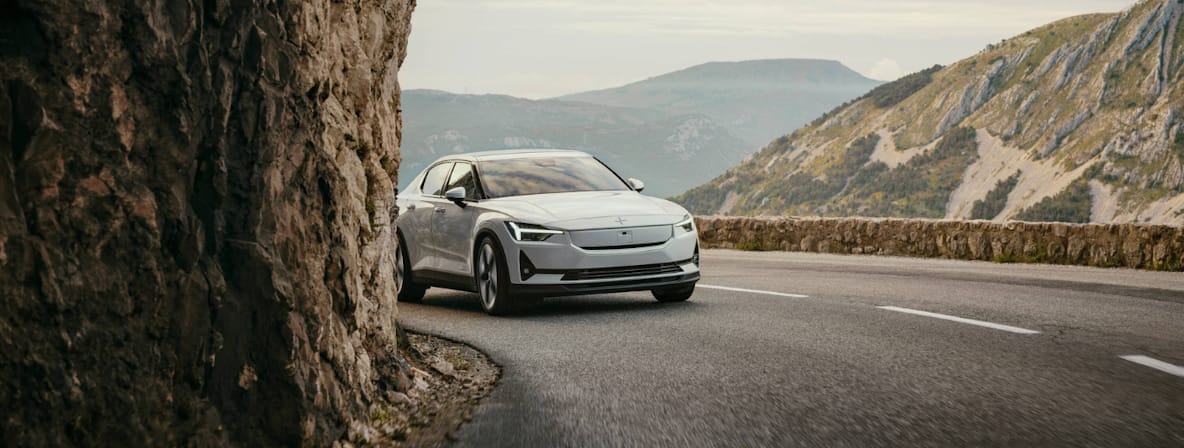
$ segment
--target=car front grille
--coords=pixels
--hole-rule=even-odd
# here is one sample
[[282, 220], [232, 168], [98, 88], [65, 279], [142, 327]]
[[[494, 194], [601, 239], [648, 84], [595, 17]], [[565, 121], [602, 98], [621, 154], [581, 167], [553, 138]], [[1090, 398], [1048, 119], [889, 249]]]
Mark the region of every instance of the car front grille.
[[691, 261], [687, 261], [647, 265], [622, 267], [602, 268], [567, 271], [561, 279], [565, 281], [596, 280], [644, 276], [679, 273], [683, 272], [680, 266]]

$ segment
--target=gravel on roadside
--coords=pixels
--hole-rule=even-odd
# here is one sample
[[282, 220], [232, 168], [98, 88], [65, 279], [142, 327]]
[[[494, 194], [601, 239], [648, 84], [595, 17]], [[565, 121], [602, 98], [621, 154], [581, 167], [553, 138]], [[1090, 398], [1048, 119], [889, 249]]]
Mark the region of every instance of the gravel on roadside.
[[492, 391], [494, 384], [500, 376], [501, 369], [482, 353], [467, 345], [435, 336], [407, 332], [407, 339], [411, 343], [403, 348], [409, 365], [410, 383], [406, 393], [388, 392], [386, 403], [372, 406], [369, 424], [357, 423], [350, 428], [347, 440], [338, 444], [341, 446], [424, 447], [440, 447], [450, 445], [452, 432], [469, 419], [477, 404]]

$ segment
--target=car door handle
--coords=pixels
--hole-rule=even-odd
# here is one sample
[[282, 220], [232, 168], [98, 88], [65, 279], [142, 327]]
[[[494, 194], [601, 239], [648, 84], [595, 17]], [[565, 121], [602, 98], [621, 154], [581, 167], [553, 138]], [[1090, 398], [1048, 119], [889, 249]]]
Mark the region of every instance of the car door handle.
[[437, 207], [434, 209], [436, 214], [442, 214], [446, 212], [446, 208], [442, 207]]

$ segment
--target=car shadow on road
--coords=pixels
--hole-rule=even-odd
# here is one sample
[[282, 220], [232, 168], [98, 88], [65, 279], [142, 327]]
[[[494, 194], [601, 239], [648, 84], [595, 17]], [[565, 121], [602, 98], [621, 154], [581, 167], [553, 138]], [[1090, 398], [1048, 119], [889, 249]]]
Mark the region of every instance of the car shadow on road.
[[[662, 303], [646, 297], [623, 295], [593, 295], [589, 296], [549, 297], [543, 302], [523, 312], [507, 317], [514, 318], [540, 318], [579, 315], [621, 313], [644, 313], [661, 312], [665, 313], [689, 311], [701, 306], [693, 301], [674, 303]], [[433, 293], [424, 298], [422, 305], [483, 314], [479, 296], [471, 293], [456, 292]]]

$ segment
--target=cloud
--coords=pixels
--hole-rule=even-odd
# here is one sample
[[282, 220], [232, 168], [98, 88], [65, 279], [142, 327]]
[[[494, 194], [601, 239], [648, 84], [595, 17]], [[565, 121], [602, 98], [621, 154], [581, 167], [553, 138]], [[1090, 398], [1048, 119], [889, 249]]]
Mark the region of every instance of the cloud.
[[904, 71], [898, 62], [890, 58], [883, 58], [879, 60], [867, 71], [866, 76], [873, 79], [885, 81], [893, 81], [904, 75]]
[[958, 33], [996, 34], [1000, 32], [1017, 32], [1035, 24], [1041, 24], [1070, 15], [1086, 7], [1096, 11], [1114, 10], [1130, 0], [1047, 0], [1034, 4], [1026, 0], [963, 1], [933, 0], [908, 0], [888, 2], [881, 0], [832, 0], [827, 2], [772, 0], [586, 0], [489, 0], [473, 3], [468, 0], [434, 0], [436, 7], [449, 8], [461, 14], [475, 10], [508, 11], [548, 19], [540, 22], [582, 30], [631, 34], [738, 35], [783, 36], [793, 34], [852, 35], [876, 35], [903, 33], [937, 36]]
[[795, 57], [839, 60], [873, 78], [886, 80], [939, 63], [947, 64], [973, 54], [985, 45], [1070, 15], [1092, 12], [1115, 11], [1131, 5], [1134, 0], [830, 0], [823, 2], [812, 0], [421, 0], [416, 7], [407, 61], [399, 73], [406, 88], [433, 88], [474, 93], [497, 92], [533, 98], [614, 86], [708, 61]]

